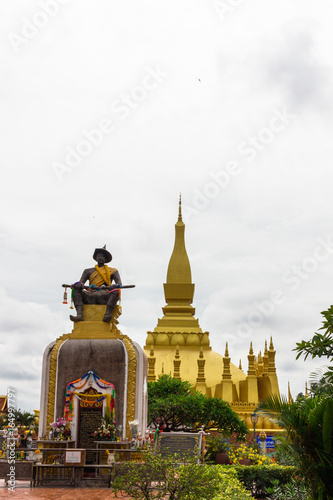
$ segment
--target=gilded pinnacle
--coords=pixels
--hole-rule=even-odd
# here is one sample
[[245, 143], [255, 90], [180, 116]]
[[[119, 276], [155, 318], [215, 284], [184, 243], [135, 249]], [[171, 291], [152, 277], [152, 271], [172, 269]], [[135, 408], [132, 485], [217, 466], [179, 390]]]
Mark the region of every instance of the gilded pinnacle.
[[181, 202], [181, 194], [180, 192], [179, 201], [179, 207], [178, 222], [182, 222], [182, 217]]
[[270, 344], [269, 348], [272, 352], [274, 349], [272, 338], [272, 335], [270, 338]]

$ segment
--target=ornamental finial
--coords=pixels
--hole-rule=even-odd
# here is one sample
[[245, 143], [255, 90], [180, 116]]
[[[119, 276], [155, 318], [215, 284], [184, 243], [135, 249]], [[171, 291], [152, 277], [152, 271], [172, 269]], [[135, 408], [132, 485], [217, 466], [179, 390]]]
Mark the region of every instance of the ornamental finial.
[[179, 201], [179, 207], [178, 222], [182, 222], [182, 217], [181, 202], [181, 194], [180, 192]]
[[270, 338], [270, 343], [269, 350], [273, 351], [274, 349], [272, 338], [272, 335]]

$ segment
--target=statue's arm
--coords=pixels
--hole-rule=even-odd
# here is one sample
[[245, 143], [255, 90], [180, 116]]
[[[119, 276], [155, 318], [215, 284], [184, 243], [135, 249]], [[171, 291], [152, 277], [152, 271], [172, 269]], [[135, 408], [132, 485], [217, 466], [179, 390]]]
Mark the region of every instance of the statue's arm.
[[113, 280], [116, 284], [121, 285], [122, 285], [122, 284], [119, 272], [117, 271], [116, 271], [112, 274], [111, 279], [111, 283]]
[[87, 283], [86, 282], [89, 278], [92, 272], [92, 270], [90, 269], [85, 269], [83, 272], [82, 277], [81, 275], [80, 282], [83, 284]]

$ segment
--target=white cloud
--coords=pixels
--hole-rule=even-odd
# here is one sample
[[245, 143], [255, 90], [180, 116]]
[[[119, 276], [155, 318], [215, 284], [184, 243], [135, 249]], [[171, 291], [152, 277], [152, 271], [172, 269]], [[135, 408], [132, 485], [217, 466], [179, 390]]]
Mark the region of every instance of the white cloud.
[[[331, 233], [332, 198], [331, 193], [332, 121], [327, 89], [332, 77], [331, 3], [280, 1], [276, 6], [262, 0], [243, 2], [222, 20], [216, 13], [213, 2], [145, 2], [70, 1], [16, 54], [6, 36], [13, 31], [20, 33], [24, 16], [31, 20], [40, 7], [39, 1], [1, 2], [2, 67], [6, 78], [1, 81], [2, 188], [1, 203], [3, 218], [0, 229], [3, 295], [1, 348], [6, 361], [0, 387], [4, 393], [9, 378], [25, 383], [24, 400], [38, 405], [40, 358], [49, 341], [70, 328], [67, 309], [62, 306], [62, 283], [78, 280], [84, 268], [90, 266], [93, 248], [106, 243], [125, 282], [138, 285], [123, 294], [123, 329], [143, 344], [147, 330], [154, 329], [161, 310], [167, 265], [172, 249], [179, 191], [186, 205], [192, 206], [195, 195], [213, 181], [209, 173], [224, 170], [229, 162], [238, 161], [242, 171], [186, 223], [186, 239], [196, 289], [195, 304], [202, 329], [210, 331], [213, 348], [223, 352], [225, 332], [233, 332], [250, 312], [254, 302], [264, 300], [273, 288], [282, 288], [287, 300], [252, 334], [256, 351], [272, 333], [277, 351], [277, 363], [282, 390], [292, 368], [298, 393], [313, 364], [294, 361], [293, 349], [296, 339], [309, 338], [320, 325], [320, 311], [330, 304], [331, 258], [326, 261], [293, 292], [280, 279], [286, 271], [312, 254], [318, 237], [324, 238]], [[54, 174], [51, 163], [62, 159], [67, 146], [76, 146], [83, 130], [94, 128], [105, 116], [114, 119], [117, 126], [61, 183]], [[147, 67], [157, 65], [170, 74], [167, 79], [122, 121], [111, 105], [141, 82]], [[257, 152], [253, 162], [239, 152], [240, 144], [258, 136], [268, 126], [276, 108], [296, 114], [296, 118]], [[246, 361], [248, 339], [231, 354], [236, 365], [240, 356]]]

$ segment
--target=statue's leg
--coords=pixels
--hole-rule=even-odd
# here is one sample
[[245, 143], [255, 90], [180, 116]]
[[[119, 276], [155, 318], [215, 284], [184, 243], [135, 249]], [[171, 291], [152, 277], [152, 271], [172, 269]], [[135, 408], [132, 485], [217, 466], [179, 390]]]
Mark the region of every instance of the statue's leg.
[[74, 322], [83, 321], [83, 305], [82, 290], [79, 290], [74, 287], [73, 292], [73, 301], [77, 312], [77, 316], [70, 315], [70, 319]]
[[119, 291], [120, 290], [116, 289], [110, 293], [109, 294], [109, 299], [108, 297], [106, 312], [103, 318], [104, 323], [105, 322], [110, 322], [111, 320], [112, 313], [116, 305], [119, 298]]

